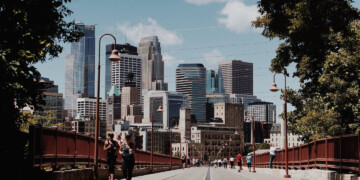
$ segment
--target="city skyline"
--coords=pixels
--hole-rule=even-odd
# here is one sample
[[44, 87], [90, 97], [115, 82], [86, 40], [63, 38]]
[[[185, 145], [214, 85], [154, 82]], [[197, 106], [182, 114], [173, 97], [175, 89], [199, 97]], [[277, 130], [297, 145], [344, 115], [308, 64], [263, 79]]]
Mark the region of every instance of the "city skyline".
[[[260, 30], [255, 30], [250, 26], [250, 22], [257, 15], [256, 8], [256, 1], [245, 0], [232, 2], [228, 1], [208, 3], [193, 3], [196, 1], [173, 1], [169, 2], [157, 1], [150, 2], [146, 1], [137, 1], [124, 3], [115, 1], [106, 1], [100, 6], [94, 1], [78, 1], [69, 4], [69, 8], [75, 12], [67, 19], [85, 22], [83, 24], [96, 25], [95, 39], [96, 49], [95, 56], [97, 61], [97, 43], [100, 36], [105, 33], [113, 33], [118, 39], [118, 44], [129, 42], [136, 47], [141, 37], [157, 35], [162, 43], [163, 58], [165, 66], [165, 80], [169, 85], [169, 91], [175, 91], [175, 69], [179, 63], [203, 63], [207, 69], [217, 69], [217, 62], [236, 59], [254, 63], [254, 95], [265, 101], [272, 102], [277, 105], [277, 112], [281, 112], [280, 108], [283, 101], [279, 98], [280, 92], [271, 94], [268, 90], [271, 85], [273, 73], [269, 72], [270, 61], [275, 55], [275, 51], [279, 43], [277, 39], [270, 41], [261, 36]], [[59, 92], [64, 94], [65, 86], [65, 56], [71, 52], [70, 44], [64, 44], [64, 49], [58, 58], [43, 64], [36, 64], [43, 76], [53, 79], [59, 86]], [[236, 14], [229, 8], [230, 4], [250, 13], [239, 20], [245, 27], [237, 27], [234, 19]], [[101, 56], [101, 97], [105, 98], [105, 54]], [[295, 89], [299, 87], [299, 79], [288, 77], [288, 86]], [[105, 45], [112, 43], [111, 38], [104, 38], [101, 45], [101, 51], [104, 52]], [[283, 88], [283, 77], [277, 77], [279, 87]], [[353, 7], [360, 7], [360, 0], [353, 2]], [[126, 6], [131, 8], [123, 8], [120, 12], [117, 8]], [[288, 72], [293, 72], [295, 68], [291, 66]], [[184, 14], [183, 10], [191, 11], [192, 13]], [[114, 20], [110, 16], [122, 17]], [[288, 110], [294, 109], [289, 105]], [[100, 13], [93, 13], [95, 11]]]

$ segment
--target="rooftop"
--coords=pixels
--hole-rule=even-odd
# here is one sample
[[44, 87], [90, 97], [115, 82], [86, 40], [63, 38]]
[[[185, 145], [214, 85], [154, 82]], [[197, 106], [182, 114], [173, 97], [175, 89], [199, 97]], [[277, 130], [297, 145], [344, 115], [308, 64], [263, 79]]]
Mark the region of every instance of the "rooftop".
[[179, 64], [178, 68], [179, 67], [204, 67], [204, 65], [202, 64], [190, 63], [188, 64]]

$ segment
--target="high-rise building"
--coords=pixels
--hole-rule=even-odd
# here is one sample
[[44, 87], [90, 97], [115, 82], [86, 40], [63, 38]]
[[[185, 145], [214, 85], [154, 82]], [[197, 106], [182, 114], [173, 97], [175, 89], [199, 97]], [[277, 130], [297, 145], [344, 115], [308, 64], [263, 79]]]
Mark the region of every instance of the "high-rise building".
[[160, 43], [157, 36], [152, 36], [148, 37], [145, 37], [141, 38], [138, 49], [138, 54], [141, 58], [142, 60], [142, 84], [141, 88], [144, 90], [165, 90], [165, 92], [168, 88], [168, 84], [164, 82], [164, 61], [163, 63], [162, 57]]
[[232, 127], [239, 128], [243, 129], [243, 125], [244, 121], [243, 116], [244, 118], [243, 112], [244, 114], [243, 105], [239, 104], [221, 103], [215, 103], [214, 106], [214, 118], [218, 118], [222, 120], [222, 124], [223, 124], [227, 127]]
[[95, 25], [85, 25], [81, 23], [77, 23], [76, 25], [85, 35], [77, 42], [73, 42], [71, 45], [71, 54], [67, 55], [66, 62], [65, 88], [65, 109], [68, 110], [68, 115], [73, 118], [76, 114], [76, 99], [80, 97], [94, 97], [95, 93]]
[[130, 71], [127, 76], [127, 82], [125, 83], [125, 87], [122, 88], [121, 99], [121, 119], [128, 121], [131, 123], [141, 123], [142, 115], [142, 107], [139, 103], [139, 97], [138, 88], [137, 88], [135, 83], [133, 80], [134, 75]]
[[253, 63], [244, 62], [240, 60], [229, 60], [231, 61], [227, 61], [221, 62], [219, 64], [219, 69], [220, 69], [222, 73], [223, 83], [226, 95], [227, 94], [240, 94], [253, 95]]
[[114, 84], [107, 94], [108, 95], [107, 102], [107, 115], [106, 117], [107, 131], [114, 131], [114, 125], [117, 124], [116, 121], [120, 121], [121, 117], [121, 96], [118, 90]]
[[254, 102], [248, 104], [247, 109], [248, 117], [251, 118], [250, 120], [252, 120], [253, 117], [255, 121], [272, 123], [276, 123], [276, 105], [270, 102]]
[[227, 94], [206, 94], [206, 119], [209, 123], [210, 122], [214, 120], [214, 104], [217, 103], [230, 103], [229, 95]]
[[[97, 99], [95, 98], [78, 98], [77, 101], [77, 111], [79, 114], [80, 115], [85, 118], [95, 122], [96, 116], [96, 109]], [[99, 118], [100, 130], [99, 134], [102, 138], [106, 138], [106, 100], [100, 99], [99, 102]]]
[[225, 93], [225, 90], [223, 88], [223, 83], [222, 74], [221, 70], [207, 70], [206, 75], [206, 93], [212, 94], [215, 93], [221, 93], [221, 94]]
[[[106, 55], [105, 86], [105, 92], [109, 92], [111, 87], [114, 85], [121, 91], [126, 81], [127, 74], [131, 71], [134, 75], [134, 80], [137, 87], [139, 91], [139, 96], [141, 92], [141, 65], [142, 61], [140, 55], [138, 57], [137, 48], [127, 43], [125, 44], [116, 44], [115, 48], [119, 51], [121, 56], [122, 60], [118, 62], [113, 62], [107, 59], [111, 54], [111, 53], [114, 48], [114, 44], [110, 44], [106, 45]], [[108, 96], [106, 93], [106, 98]]]
[[206, 68], [201, 64], [180, 64], [176, 70], [176, 91], [188, 96], [192, 111], [192, 120], [196, 120], [198, 122], [206, 122]]
[[[152, 113], [154, 116], [154, 123], [162, 124], [164, 129], [168, 128], [169, 126], [172, 127], [179, 122], [179, 117], [180, 109], [185, 101], [184, 96], [183, 94], [177, 92], [161, 91], [150, 91], [146, 93], [148, 94], [144, 94], [144, 117], [143, 122], [147, 123], [151, 123], [151, 119]], [[163, 109], [162, 113], [157, 112], [157, 110], [160, 105], [162, 105]], [[156, 98], [160, 99], [162, 103], [160, 103], [157, 101], [152, 102]]]

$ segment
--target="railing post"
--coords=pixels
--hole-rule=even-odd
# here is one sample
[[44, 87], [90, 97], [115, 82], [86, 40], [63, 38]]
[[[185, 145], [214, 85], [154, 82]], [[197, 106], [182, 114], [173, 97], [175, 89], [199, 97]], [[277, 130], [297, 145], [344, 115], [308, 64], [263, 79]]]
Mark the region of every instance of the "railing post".
[[315, 169], [317, 169], [317, 160], [316, 162], [317, 156], [317, 140], [314, 141], [314, 145], [315, 159], [314, 158], [315, 165]]
[[40, 166], [39, 165], [40, 169], [42, 166], [43, 152], [43, 128], [40, 124], [40, 164], [39, 162]]
[[88, 134], [88, 145], [89, 149], [88, 154], [88, 167], [90, 167], [90, 163], [91, 159], [90, 155], [91, 149], [91, 141], [90, 134]]
[[358, 155], [358, 172], [360, 172], [360, 131], [358, 134], [358, 151], [357, 149]]
[[55, 129], [55, 135], [56, 147], [55, 162], [55, 167], [54, 165], [53, 170], [56, 169], [57, 169], [58, 164], [57, 160], [58, 162], [58, 130], [57, 126], [53, 126], [52, 129]]
[[74, 142], [75, 146], [74, 155], [74, 163], [72, 168], [76, 168], [76, 163], [77, 149], [77, 135], [76, 130], [71, 131], [74, 133]]
[[299, 148], [299, 171], [302, 167], [301, 168], [302, 165], [302, 145], [300, 145]]
[[308, 165], [307, 169], [309, 169], [310, 155], [311, 150], [310, 147], [310, 143], [307, 144], [308, 154]]
[[342, 173], [342, 135], [340, 135], [340, 173]]
[[293, 163], [293, 169], [295, 169], [295, 163], [294, 165], [295, 161], [295, 149], [294, 145], [292, 149], [293, 151], [293, 159], [292, 157]]
[[328, 138], [326, 135], [325, 140], [325, 154], [326, 166], [326, 170], [328, 170]]

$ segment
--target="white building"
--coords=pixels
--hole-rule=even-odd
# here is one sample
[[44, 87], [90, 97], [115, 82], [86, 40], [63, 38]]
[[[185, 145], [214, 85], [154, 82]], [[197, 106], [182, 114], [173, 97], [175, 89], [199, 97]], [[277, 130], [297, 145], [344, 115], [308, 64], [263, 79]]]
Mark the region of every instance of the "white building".
[[[265, 143], [274, 144], [275, 148], [282, 148], [285, 146], [282, 144], [281, 135], [281, 125], [279, 124], [273, 124], [273, 125], [270, 132], [270, 138], [268, 139], [264, 139], [264, 141]], [[288, 130], [288, 147], [298, 146], [304, 143], [303, 141], [299, 140], [300, 137], [301, 139], [301, 135], [296, 135], [292, 133], [292, 132]]]
[[[96, 98], [78, 98], [77, 101], [77, 112], [82, 114], [81, 115], [81, 116], [89, 118], [91, 120], [95, 120], [96, 116]], [[104, 138], [106, 135], [106, 105], [107, 101], [102, 99], [100, 99], [99, 102], [99, 110], [100, 136]]]
[[266, 102], [255, 102], [253, 103], [249, 103], [247, 107], [247, 112], [248, 116], [247, 117], [252, 119], [249, 119], [250, 120], [252, 120], [253, 117], [255, 121], [260, 121], [272, 123], [276, 123], [276, 105], [272, 104], [274, 103]]

